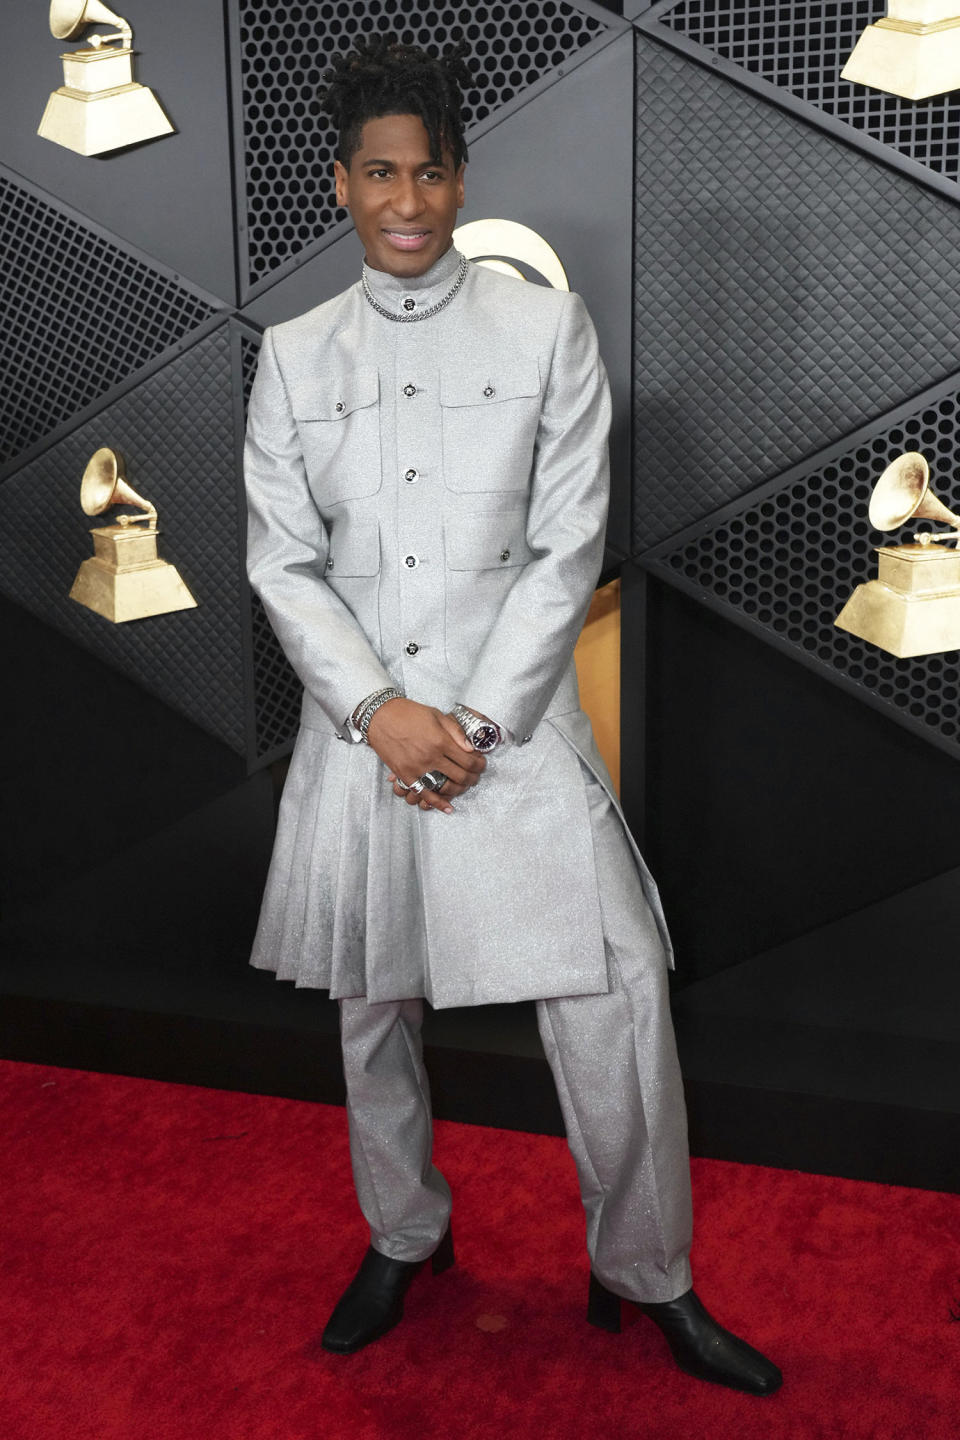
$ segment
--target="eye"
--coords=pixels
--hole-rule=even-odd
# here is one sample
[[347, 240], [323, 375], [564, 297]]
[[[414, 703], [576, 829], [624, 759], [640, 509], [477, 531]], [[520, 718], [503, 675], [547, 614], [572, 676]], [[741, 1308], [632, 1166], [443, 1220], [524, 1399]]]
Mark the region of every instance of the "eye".
[[422, 179], [430, 183], [435, 183], [443, 180], [444, 176], [442, 172], [434, 170], [430, 170], [428, 171], [422, 172]]
[[375, 178], [380, 179], [388, 177], [390, 173], [389, 169], [385, 167], [381, 167], [367, 172], [369, 178]]

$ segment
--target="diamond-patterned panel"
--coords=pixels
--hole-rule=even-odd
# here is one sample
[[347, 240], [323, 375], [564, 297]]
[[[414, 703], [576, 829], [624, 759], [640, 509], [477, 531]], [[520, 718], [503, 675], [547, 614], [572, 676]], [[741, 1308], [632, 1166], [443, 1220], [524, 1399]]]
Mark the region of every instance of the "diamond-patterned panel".
[[336, 135], [316, 100], [332, 55], [349, 50], [357, 39], [380, 31], [395, 34], [402, 43], [423, 45], [440, 52], [463, 35], [468, 40], [477, 85], [465, 95], [467, 124], [477, 123], [553, 70], [607, 28], [601, 20], [562, 0], [516, 0], [512, 3], [447, 4], [438, 0], [342, 0], [338, 3], [290, 3], [286, 0], [240, 0], [240, 56], [246, 188], [249, 283], [257, 282], [345, 218], [346, 212], [336, 207], [332, 171]]
[[634, 550], [638, 553], [858, 428], [865, 415], [882, 413], [957, 369], [956, 314], [960, 305], [960, 211], [952, 204], [684, 57], [637, 34], [638, 117], [635, 306], [635, 461]]
[[[0, 589], [242, 754], [244, 749], [244, 702], [240, 607], [237, 493], [229, 327], [225, 324], [24, 467], [0, 486]], [[79, 501], [80, 479], [90, 455], [104, 444], [124, 453], [130, 485], [159, 509], [161, 557], [175, 564], [198, 602], [198, 608], [115, 625], [68, 598], [77, 568], [93, 551], [88, 532], [94, 523], [82, 513]]]
[[960, 170], [960, 98], [956, 92], [914, 102], [841, 80], [840, 75], [864, 27], [886, 15], [886, 0], [843, 0], [829, 4], [817, 0], [694, 0], [654, 7], [650, 15], [665, 26], [830, 115], [876, 141], [893, 148], [911, 160], [956, 181]]
[[877, 559], [871, 546], [907, 541], [917, 528], [928, 529], [927, 522], [911, 522], [892, 535], [871, 531], [866, 517], [870, 494], [887, 463], [905, 450], [922, 450], [931, 465], [931, 487], [951, 509], [960, 501], [960, 376], [910, 415], [878, 422], [874, 436], [822, 463], [767, 486], [713, 524], [706, 524], [672, 548], [669, 543], [656, 551], [654, 567], [702, 598], [706, 595], [764, 633], [854, 683], [859, 689], [936, 735], [939, 744], [960, 753], [960, 655], [956, 652], [900, 660], [836, 627], [832, 623], [857, 584], [876, 578]]
[[[253, 670], [255, 750], [256, 759], [264, 761], [285, 750], [294, 741], [299, 725], [303, 686], [286, 658], [273, 630], [259, 597], [250, 591]], [[259, 345], [247, 336], [241, 338], [244, 403], [248, 403], [255, 375]]]
[[0, 372], [0, 464], [8, 461], [140, 368], [215, 312], [211, 305], [0, 173], [0, 308], [5, 325], [4, 364]]

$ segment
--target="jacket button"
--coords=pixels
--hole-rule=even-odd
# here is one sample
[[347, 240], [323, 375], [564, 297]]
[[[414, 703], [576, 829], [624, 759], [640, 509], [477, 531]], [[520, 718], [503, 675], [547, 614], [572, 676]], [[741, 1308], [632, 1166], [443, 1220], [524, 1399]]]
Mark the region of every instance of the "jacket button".
[[420, 646], [415, 642], [411, 641], [405, 646], [406, 653], [411, 656], [415, 656], [419, 652]]
[[506, 562], [510, 557], [510, 553], [509, 549], [505, 549], [501, 551], [499, 557], [501, 562]]
[[419, 564], [419, 560], [417, 556], [411, 554], [406, 556], [403, 563], [410, 569], [416, 568]]
[[337, 401], [335, 407], [335, 411], [338, 413], [342, 413], [345, 407], [343, 401]]
[[494, 387], [488, 384], [483, 390], [483, 395], [488, 398], [494, 396], [495, 392]]
[[418, 470], [411, 468], [406, 471], [403, 478], [408, 483], [414, 483], [418, 478]]
[[416, 307], [416, 301], [411, 297], [407, 297], [402, 300], [403, 309], [408, 312], [412, 312]]
[[522, 743], [527, 743], [531, 741], [533, 737], [532, 734], [528, 734], [523, 737]]
[[411, 383], [407, 383], [403, 388], [403, 394], [408, 397], [412, 397], [417, 393], [416, 386]]
[[326, 566], [326, 570], [332, 570], [334, 567], [334, 560], [332, 557], [327, 559]]

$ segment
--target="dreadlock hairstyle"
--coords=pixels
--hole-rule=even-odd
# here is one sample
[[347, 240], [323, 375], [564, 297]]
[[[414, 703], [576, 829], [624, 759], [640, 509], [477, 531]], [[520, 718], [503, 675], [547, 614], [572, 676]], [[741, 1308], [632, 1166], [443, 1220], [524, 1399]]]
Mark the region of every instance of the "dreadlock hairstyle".
[[366, 121], [388, 115], [412, 114], [420, 117], [429, 138], [432, 160], [439, 162], [447, 148], [452, 152], [455, 168], [468, 158], [463, 132], [462, 89], [472, 84], [472, 76], [465, 62], [466, 44], [462, 39], [437, 58], [416, 46], [400, 44], [394, 35], [382, 34], [366, 40], [358, 40], [353, 51], [333, 57], [331, 67], [322, 75], [327, 87], [320, 94], [321, 108], [330, 116], [339, 132], [335, 158], [348, 168], [359, 144]]

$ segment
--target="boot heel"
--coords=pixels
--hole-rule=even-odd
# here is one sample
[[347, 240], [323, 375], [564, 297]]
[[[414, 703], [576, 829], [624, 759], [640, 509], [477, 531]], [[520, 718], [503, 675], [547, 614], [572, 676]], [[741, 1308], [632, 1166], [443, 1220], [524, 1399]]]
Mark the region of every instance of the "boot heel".
[[439, 1275], [454, 1265], [455, 1259], [452, 1230], [449, 1224], [437, 1248], [430, 1258], [433, 1275]]
[[621, 1298], [607, 1289], [591, 1271], [588, 1298], [587, 1321], [594, 1326], [611, 1333], [621, 1333]]

